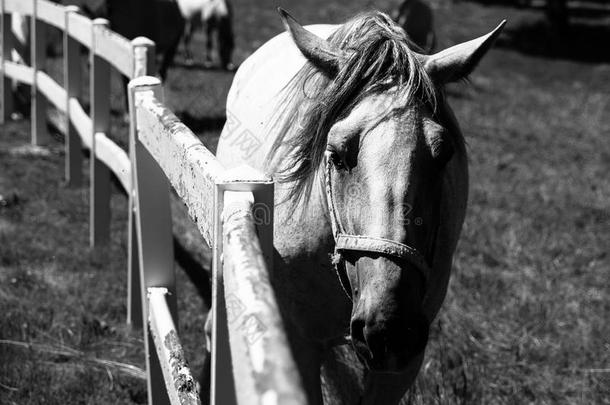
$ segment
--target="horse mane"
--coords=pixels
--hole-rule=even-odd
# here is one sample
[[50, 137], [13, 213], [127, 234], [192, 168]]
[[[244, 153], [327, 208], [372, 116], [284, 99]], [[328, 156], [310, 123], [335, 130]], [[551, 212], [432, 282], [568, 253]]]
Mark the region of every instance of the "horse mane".
[[286, 199], [296, 202], [309, 197], [314, 179], [323, 160], [329, 130], [334, 123], [347, 115], [353, 107], [365, 97], [396, 89], [393, 93], [403, 101], [405, 107], [419, 101], [435, 104], [435, 91], [431, 80], [412, 49], [416, 48], [407, 37], [406, 33], [385, 14], [380, 12], [368, 12], [355, 17], [339, 27], [328, 39], [331, 44], [345, 50], [350, 55], [334, 77], [327, 76], [308, 61], [279, 94], [278, 107], [269, 123], [268, 131], [275, 134], [275, 141], [266, 157], [266, 166], [270, 167], [273, 160], [283, 152], [280, 166], [275, 169], [274, 177], [281, 183], [294, 183]]

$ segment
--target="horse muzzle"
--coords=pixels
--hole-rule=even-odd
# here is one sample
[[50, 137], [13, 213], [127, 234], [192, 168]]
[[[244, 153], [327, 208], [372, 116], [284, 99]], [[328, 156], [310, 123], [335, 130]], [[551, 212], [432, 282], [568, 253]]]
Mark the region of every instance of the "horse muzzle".
[[371, 370], [385, 372], [402, 372], [423, 352], [428, 340], [429, 326], [428, 322], [423, 315], [412, 314], [405, 319], [388, 322], [373, 322], [364, 320], [364, 318], [354, 317], [351, 323], [351, 337], [352, 345], [361, 361]]

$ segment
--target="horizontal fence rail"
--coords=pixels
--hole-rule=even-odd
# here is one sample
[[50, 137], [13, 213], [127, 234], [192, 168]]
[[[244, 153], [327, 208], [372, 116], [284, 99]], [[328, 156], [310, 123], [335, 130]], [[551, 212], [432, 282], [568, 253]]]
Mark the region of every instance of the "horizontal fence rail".
[[4, 71], [6, 76], [14, 79], [22, 83], [31, 85], [33, 82], [33, 70], [31, 67], [23, 65], [14, 62], [8, 61], [4, 61]]
[[[141, 76], [130, 83], [130, 109], [135, 112], [132, 123], [134, 133], [132, 146], [136, 151], [136, 166], [140, 157], [145, 158], [152, 166], [149, 171], [161, 170], [188, 208], [190, 216], [198, 226], [207, 243], [213, 247], [213, 296], [211, 404], [284, 404], [306, 404], [296, 365], [290, 352], [275, 298], [269, 280], [268, 270], [272, 265], [273, 239], [273, 182], [252, 168], [226, 170], [193, 133], [163, 105], [159, 80]], [[138, 201], [138, 215], [144, 215], [148, 210], [142, 204], [152, 199]], [[238, 305], [248, 309], [242, 313], [227, 309], [236, 307], [236, 297], [242, 300]], [[150, 171], [145, 175], [141, 174], [139, 166], [135, 169], [136, 183], [143, 177], [151, 177]], [[169, 276], [156, 275], [158, 285]], [[262, 209], [253, 209], [257, 202]]]
[[32, 16], [34, 8], [34, 4], [32, 1], [22, 0], [3, 0], [3, 12], [10, 13], [19, 13], [26, 16]]
[[[146, 356], [149, 404], [200, 404], [197, 386], [187, 365], [177, 329], [176, 293], [173, 263], [172, 226], [169, 199], [171, 185], [187, 207], [189, 214], [213, 252], [213, 287], [210, 396], [212, 404], [306, 404], [305, 397], [284, 329], [269, 278], [269, 271], [273, 265], [273, 181], [250, 167], [226, 170], [196, 136], [164, 106], [160, 80], [147, 76], [155, 71], [154, 43], [144, 37], [130, 41], [110, 30], [106, 19], [91, 20], [79, 14], [76, 6], [63, 7], [46, 0], [0, 0], [0, 124], [12, 114], [12, 80], [32, 87], [32, 144], [47, 143], [46, 116], [48, 103], [65, 115], [65, 178], [69, 186], [80, 186], [82, 182], [82, 147], [90, 151], [91, 246], [103, 246], [109, 237], [110, 209], [110, 172], [115, 175], [129, 199], [128, 242], [128, 322], [143, 329]], [[111, 68], [133, 80], [128, 85], [130, 126], [129, 151], [125, 151], [110, 139], [109, 81]], [[63, 30], [64, 85], [60, 86], [46, 72], [46, 26]], [[13, 61], [11, 55], [16, 48], [28, 50], [26, 44], [17, 44], [11, 32], [11, 16], [29, 17], [31, 65]], [[82, 66], [81, 45], [89, 50], [90, 114], [82, 106]]]
[[131, 78], [135, 77], [134, 72], [134, 64], [133, 51], [131, 42], [125, 39], [125, 38], [106, 28], [101, 28], [96, 34], [94, 39], [93, 48], [98, 55], [114, 65], [115, 68], [124, 75]]
[[87, 48], [92, 49], [92, 37], [93, 21], [86, 17], [76, 13], [70, 13], [66, 22], [66, 32], [70, 37], [74, 39]]
[[213, 241], [214, 215], [215, 206], [214, 195], [217, 180], [221, 178], [225, 170], [215, 157], [187, 127], [156, 98], [150, 97], [142, 100], [138, 113], [137, 122], [141, 134], [140, 141], [152, 154], [188, 208], [190, 215], [197, 225], [206, 242], [211, 246]]
[[251, 192], [243, 191], [226, 191], [224, 196], [223, 223], [223, 253], [224, 259], [223, 270], [224, 292], [227, 305], [227, 315], [232, 361], [240, 367], [234, 367], [235, 381], [239, 381], [237, 392], [238, 404], [264, 404], [301, 405], [306, 404], [306, 399], [301, 388], [300, 377], [289, 349], [288, 343], [275, 299], [268, 298], [274, 296], [266, 269], [266, 261], [258, 241], [253, 212], [255, 199]]
[[37, 19], [41, 21], [62, 31], [65, 31], [66, 27], [65, 16], [65, 12], [66, 8], [60, 5], [46, 1], [41, 1], [36, 4]]
[[148, 291], [150, 331], [155, 344], [156, 352], [160, 362], [167, 392], [171, 403], [185, 405], [200, 405], [201, 403], [196, 387], [196, 382], [193, 377], [186, 361], [183, 349], [178, 337], [178, 333], [166, 299], [169, 290], [163, 288], [149, 288]]
[[39, 92], [44, 96], [57, 108], [61, 111], [65, 113], [66, 111], [66, 92], [63, 87], [58, 84], [47, 74], [41, 71], [37, 71], [35, 77], [37, 87]]

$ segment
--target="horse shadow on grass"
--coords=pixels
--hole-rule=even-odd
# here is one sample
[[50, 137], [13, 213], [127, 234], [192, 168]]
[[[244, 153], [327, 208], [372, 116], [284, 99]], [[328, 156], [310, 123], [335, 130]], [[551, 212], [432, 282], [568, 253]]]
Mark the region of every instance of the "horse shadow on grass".
[[610, 49], [607, 44], [610, 37], [610, 24], [592, 20], [573, 21], [563, 30], [559, 30], [543, 18], [531, 21], [523, 21], [508, 25], [504, 35], [497, 40], [497, 47], [512, 49], [525, 54], [554, 59], [560, 59], [592, 63], [610, 63]]

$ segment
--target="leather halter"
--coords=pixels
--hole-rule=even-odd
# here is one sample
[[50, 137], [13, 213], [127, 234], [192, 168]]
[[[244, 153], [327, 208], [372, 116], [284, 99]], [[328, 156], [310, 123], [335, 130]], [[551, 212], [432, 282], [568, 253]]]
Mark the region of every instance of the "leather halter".
[[337, 214], [334, 202], [331, 180], [332, 159], [330, 151], [325, 151], [326, 171], [325, 187], [332, 231], [335, 242], [335, 248], [333, 258], [333, 263], [343, 289], [351, 300], [351, 294], [347, 291], [351, 290], [344, 265], [345, 260], [342, 254], [344, 251], [371, 252], [393, 257], [398, 259], [407, 261], [417, 269], [424, 279], [425, 286], [427, 285], [431, 271], [430, 267], [426, 259], [417, 249], [402, 243], [389, 239], [371, 236], [361, 235], [354, 235], [345, 233]]

